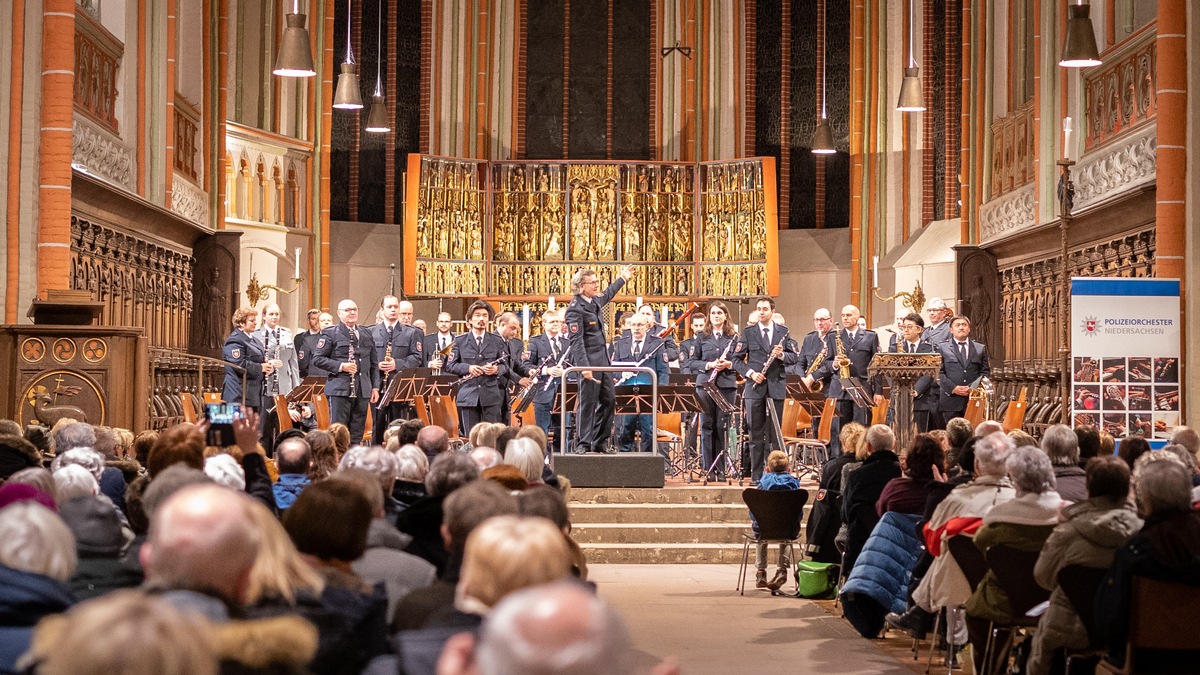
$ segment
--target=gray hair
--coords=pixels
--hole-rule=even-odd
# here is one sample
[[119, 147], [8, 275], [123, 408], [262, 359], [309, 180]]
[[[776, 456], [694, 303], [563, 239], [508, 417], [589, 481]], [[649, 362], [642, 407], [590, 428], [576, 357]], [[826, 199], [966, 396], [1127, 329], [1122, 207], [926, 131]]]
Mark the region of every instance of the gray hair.
[[344, 471], [348, 469], [360, 469], [375, 475], [382, 488], [390, 491], [399, 470], [399, 462], [395, 454], [379, 446], [360, 446], [351, 449], [345, 454], [339, 464], [338, 471]]
[[230, 455], [222, 453], [206, 458], [204, 466], [204, 473], [217, 484], [240, 491], [244, 491], [246, 487], [245, 472], [242, 466]]
[[[485, 446], [482, 446], [471, 449], [470, 455], [472, 459], [480, 469], [481, 471], [498, 465], [504, 462], [504, 457], [494, 448]], [[512, 448], [512, 441], [510, 441], [509, 448]]]
[[1041, 448], [1049, 457], [1053, 466], [1076, 466], [1079, 461], [1079, 448], [1078, 439], [1072, 428], [1062, 424], [1056, 424], [1047, 428], [1042, 436]]
[[1191, 511], [1192, 499], [1191, 479], [1185, 468], [1175, 461], [1155, 461], [1142, 466], [1134, 481], [1140, 515], [1148, 516], [1161, 511]]
[[974, 435], [977, 437], [983, 437], [995, 432], [1003, 432], [1003, 426], [1001, 423], [994, 420], [985, 420], [975, 427]]
[[1016, 448], [1010, 453], [1006, 461], [1006, 467], [1010, 478], [1017, 491], [1018, 496], [1024, 494], [1041, 494], [1045, 492], [1052, 491], [1056, 488], [1056, 478], [1049, 457], [1039, 449], [1028, 446]]
[[999, 477], [1005, 476], [1007, 471], [1006, 463], [1009, 455], [1015, 447], [1014, 441], [1000, 430], [977, 440], [974, 446], [975, 467], [977, 474]]
[[948, 438], [952, 447], [961, 448], [974, 434], [974, 430], [971, 426], [969, 421], [961, 417], [956, 417], [949, 420], [946, 425], [946, 430]]
[[872, 453], [880, 451], [892, 451], [895, 445], [895, 435], [891, 428], [883, 424], [877, 424], [871, 426], [867, 431], [863, 442], [870, 447]]
[[447, 452], [437, 456], [430, 466], [425, 481], [427, 495], [432, 497], [449, 494], [458, 488], [477, 479], [479, 475], [479, 471], [473, 460], [465, 453], [459, 452]]
[[99, 491], [98, 481], [82, 466], [74, 464], [69, 464], [52, 473], [55, 486], [55, 495], [58, 500], [65, 501], [72, 498], [82, 496], [94, 497]]
[[52, 462], [50, 468], [52, 473], [56, 473], [61, 469], [69, 465], [78, 465], [88, 471], [98, 483], [105, 467], [105, 457], [89, 447], [78, 447], [71, 450], [58, 453]]
[[1162, 448], [1163, 452], [1172, 453], [1180, 459], [1185, 467], [1190, 471], [1195, 472], [1197, 459], [1195, 455], [1189, 451], [1187, 447], [1181, 444], [1175, 443], [1171, 443]]
[[75, 539], [69, 528], [57, 514], [36, 502], [24, 501], [9, 505], [0, 510], [0, 564], [18, 570], [42, 575], [66, 582], [73, 576], [77, 562]]
[[571, 292], [574, 296], [580, 294], [583, 283], [590, 277], [596, 276], [595, 271], [589, 268], [581, 268], [574, 274], [571, 280]]
[[542, 469], [544, 465], [543, 451], [533, 439], [527, 438], [515, 438], [507, 444], [503, 463], [517, 467], [530, 483], [542, 483]]
[[1190, 427], [1184, 426], [1178, 426], [1174, 430], [1170, 439], [1171, 443], [1181, 445], [1190, 453], [1194, 456], [1200, 452], [1200, 433]]
[[631, 637], [619, 614], [594, 594], [574, 582], [557, 583], [524, 589], [511, 593], [496, 605], [483, 626], [476, 655], [480, 670], [491, 675], [555, 674], [590, 675], [633, 672]]
[[62, 453], [75, 448], [90, 448], [94, 446], [96, 439], [94, 428], [89, 424], [79, 422], [72, 424], [64, 424], [54, 429], [51, 435], [56, 453]]
[[399, 448], [395, 453], [398, 462], [397, 479], [412, 482], [423, 482], [428, 472], [429, 466], [429, 461], [423, 450], [416, 445], [410, 443]]

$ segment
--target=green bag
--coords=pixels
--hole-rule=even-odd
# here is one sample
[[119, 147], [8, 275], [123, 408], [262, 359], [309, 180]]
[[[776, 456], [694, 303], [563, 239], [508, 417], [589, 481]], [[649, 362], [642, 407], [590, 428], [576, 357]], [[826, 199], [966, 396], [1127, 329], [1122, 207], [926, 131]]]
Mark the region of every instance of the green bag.
[[796, 565], [796, 579], [799, 597], [814, 599], [827, 599], [836, 596], [838, 574], [838, 564], [830, 563], [807, 561], [798, 561]]

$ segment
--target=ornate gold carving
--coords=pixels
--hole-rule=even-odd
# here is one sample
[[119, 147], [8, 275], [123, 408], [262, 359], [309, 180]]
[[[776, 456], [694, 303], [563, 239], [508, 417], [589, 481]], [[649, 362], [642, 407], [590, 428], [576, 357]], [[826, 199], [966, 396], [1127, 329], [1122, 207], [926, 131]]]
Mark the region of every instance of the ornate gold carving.
[[75, 342], [69, 338], [59, 338], [52, 344], [51, 353], [55, 360], [64, 364], [68, 363], [74, 359], [77, 353], [77, 348]]
[[91, 424], [104, 425], [106, 416], [106, 400], [99, 386], [83, 373], [70, 370], [51, 370], [38, 375], [27, 386], [21, 396], [21, 402], [18, 412], [18, 420], [22, 425], [35, 424], [51, 426], [61, 418], [70, 418]]
[[83, 358], [90, 363], [100, 363], [105, 359], [108, 353], [108, 346], [106, 341], [100, 338], [91, 338], [84, 341], [82, 348]]
[[28, 363], [39, 363], [45, 356], [47, 351], [45, 343], [39, 338], [29, 337], [22, 342], [20, 351], [23, 360]]

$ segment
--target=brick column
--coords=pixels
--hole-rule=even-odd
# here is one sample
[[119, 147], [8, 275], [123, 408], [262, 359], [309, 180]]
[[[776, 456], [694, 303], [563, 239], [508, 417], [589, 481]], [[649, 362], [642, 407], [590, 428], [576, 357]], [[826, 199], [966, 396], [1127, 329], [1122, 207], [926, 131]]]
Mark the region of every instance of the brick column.
[[1158, 0], [1157, 57], [1157, 105], [1158, 111], [1156, 161], [1157, 170], [1156, 221], [1156, 276], [1186, 280], [1186, 267], [1184, 255], [1186, 239], [1187, 125], [1187, 55], [1186, 51], [1187, 9], [1185, 0]]
[[37, 292], [40, 296], [48, 289], [68, 289], [70, 285], [70, 241], [72, 136], [74, 76], [75, 0], [45, 0], [43, 6], [41, 108], [39, 174]]

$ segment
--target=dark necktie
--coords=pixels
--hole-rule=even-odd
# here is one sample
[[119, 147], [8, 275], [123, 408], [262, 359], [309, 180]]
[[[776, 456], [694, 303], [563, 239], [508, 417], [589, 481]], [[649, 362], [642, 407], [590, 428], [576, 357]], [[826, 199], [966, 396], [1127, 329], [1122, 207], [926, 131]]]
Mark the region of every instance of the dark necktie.
[[770, 339], [769, 332], [767, 328], [762, 328], [762, 333], [763, 341], [770, 344]]
[[477, 346], [480, 353], [482, 352], [483, 336], [476, 336]]
[[439, 346], [439, 350], [445, 349], [447, 345], [448, 341], [446, 337], [442, 336], [440, 339]]
[[909, 342], [907, 352], [908, 350], [911, 354], [917, 352], [917, 347], [916, 343]]
[[634, 343], [633, 357], [636, 361], [640, 357], [642, 349], [642, 341], [638, 341]]
[[962, 362], [966, 364], [968, 359], [967, 354], [967, 346], [965, 342], [958, 342], [959, 350], [959, 355]]

